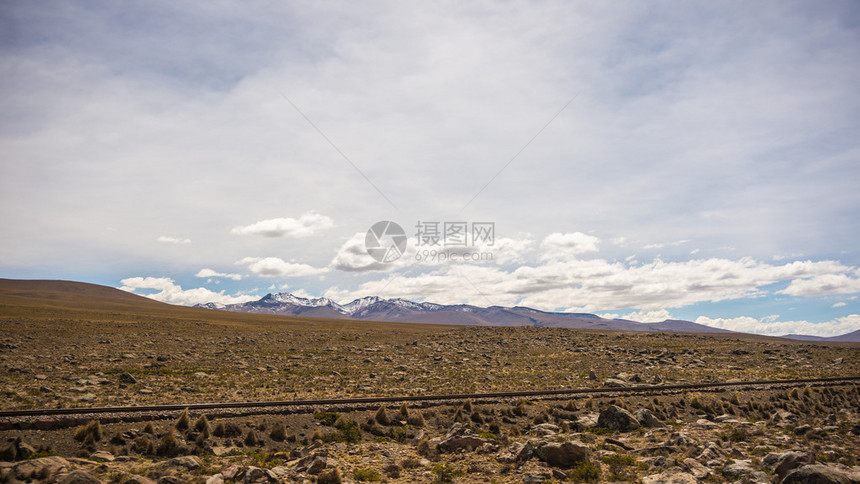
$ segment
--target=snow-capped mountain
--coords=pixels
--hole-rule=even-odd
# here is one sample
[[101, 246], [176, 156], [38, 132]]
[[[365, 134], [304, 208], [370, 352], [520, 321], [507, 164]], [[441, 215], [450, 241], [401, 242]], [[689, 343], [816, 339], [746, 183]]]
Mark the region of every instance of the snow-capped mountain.
[[220, 305], [212, 303], [196, 305], [203, 308], [232, 311], [303, 316], [339, 319], [353, 319], [378, 321], [497, 326], [535, 326], [632, 331], [730, 332], [687, 321], [668, 320], [660, 323], [642, 323], [618, 319], [605, 319], [593, 314], [546, 312], [526, 307], [516, 307], [510, 308], [497, 306], [483, 307], [468, 305], [444, 305], [427, 302], [416, 302], [398, 298], [388, 299], [372, 296], [357, 299], [346, 304], [339, 304], [328, 298], [305, 298], [288, 293], [268, 294], [259, 300], [240, 304]]

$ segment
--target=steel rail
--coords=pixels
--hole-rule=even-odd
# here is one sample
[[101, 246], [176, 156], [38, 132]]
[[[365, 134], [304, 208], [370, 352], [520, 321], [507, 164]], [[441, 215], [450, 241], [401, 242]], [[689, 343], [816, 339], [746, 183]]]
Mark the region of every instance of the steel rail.
[[361, 397], [301, 400], [181, 404], [76, 408], [0, 410], [0, 418], [37, 416], [74, 415], [168, 412], [191, 410], [246, 409], [280, 407], [307, 407], [410, 402], [428, 402], [452, 400], [480, 400], [525, 397], [538, 397], [636, 393], [645, 392], [667, 393], [688, 390], [699, 390], [768, 385], [781, 385], [790, 386], [860, 382], [860, 376], [778, 380], [764, 380], [657, 385], [642, 385], [627, 387], [614, 387], [538, 390], [478, 393]]

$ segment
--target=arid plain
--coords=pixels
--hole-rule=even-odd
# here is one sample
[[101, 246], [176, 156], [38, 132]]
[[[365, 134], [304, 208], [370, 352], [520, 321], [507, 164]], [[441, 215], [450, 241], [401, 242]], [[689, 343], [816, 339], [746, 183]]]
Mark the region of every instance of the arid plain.
[[[451, 401], [400, 405], [305, 409], [249, 415], [166, 412], [156, 420], [118, 421], [109, 417], [78, 422], [60, 418], [2, 419], [0, 482], [353, 482], [378, 480], [392, 482], [808, 482], [816, 471], [838, 482], [857, 482], [860, 451], [860, 391], [856, 383], [643, 394]], [[171, 306], [109, 288], [78, 283], [5, 281], [0, 286], [0, 402], [3, 410], [497, 392], [524, 390], [623, 387], [688, 383], [860, 376], [860, 344], [812, 343], [737, 334], [627, 333], [527, 327], [507, 328], [378, 323], [233, 313]]]

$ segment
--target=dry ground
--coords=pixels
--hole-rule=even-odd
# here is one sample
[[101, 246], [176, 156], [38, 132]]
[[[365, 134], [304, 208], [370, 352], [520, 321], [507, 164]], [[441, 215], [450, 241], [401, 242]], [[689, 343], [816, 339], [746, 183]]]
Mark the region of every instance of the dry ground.
[[[0, 282], [0, 408], [9, 409], [164, 403], [185, 403], [587, 387], [600, 385], [613, 376], [632, 383], [717, 381], [860, 375], [860, 344], [809, 344], [754, 336], [598, 332], [545, 328], [453, 327], [293, 318], [176, 308], [97, 286], [34, 285], [23, 287]], [[162, 482], [202, 482], [237, 465], [235, 480], [253, 481], [249, 465], [270, 470], [268, 479], [313, 481], [337, 469], [345, 482], [376, 476], [391, 482], [532, 482], [586, 479], [596, 471], [601, 481], [634, 481], [678, 466], [692, 474], [690, 458], [708, 470], [699, 482], [775, 480], [773, 454], [795, 449], [823, 463], [857, 465], [860, 397], [856, 385], [829, 388], [583, 400], [421, 408], [389, 409], [390, 422], [382, 424], [368, 411], [337, 415], [274, 415], [198, 423], [198, 415], [191, 415], [191, 429], [177, 428], [175, 421], [101, 425], [99, 440], [75, 429], [48, 431], [4, 430], [1, 441], [68, 458], [88, 457], [67, 463], [96, 475], [102, 482], [124, 482], [134, 475], [147, 475]], [[622, 432], [597, 425], [596, 416], [612, 404], [633, 412], [646, 408], [666, 426]], [[536, 454], [523, 460], [529, 440], [535, 447], [570, 441], [587, 448], [589, 467], [552, 465]], [[439, 444], [451, 439], [472, 442], [466, 449], [440, 450]], [[185, 466], [167, 458], [181, 454], [195, 454], [200, 461]], [[116, 460], [98, 464], [90, 463], [96, 451], [108, 451]], [[11, 463], [0, 469], [0, 476], [15, 472]]]

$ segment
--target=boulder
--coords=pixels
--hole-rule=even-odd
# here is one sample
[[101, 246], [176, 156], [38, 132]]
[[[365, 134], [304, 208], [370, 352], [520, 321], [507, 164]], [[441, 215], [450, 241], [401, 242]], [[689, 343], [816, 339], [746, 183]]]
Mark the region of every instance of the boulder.
[[156, 481], [146, 477], [138, 475], [133, 475], [128, 479], [122, 482], [122, 484], [156, 484]]
[[542, 423], [532, 427], [532, 431], [541, 436], [547, 436], [556, 434], [561, 430], [557, 425], [550, 423]]
[[54, 456], [49, 456], [18, 463], [14, 467], [14, 472], [17, 479], [24, 481], [36, 478], [43, 478], [49, 476], [55, 476], [60, 473], [66, 471], [70, 468], [70, 464], [65, 458]]
[[781, 482], [783, 484], [856, 484], [860, 483], [860, 473], [832, 465], [814, 464], [810, 464], [796, 469], [788, 473]]
[[629, 412], [615, 405], [611, 405], [599, 413], [597, 426], [624, 432], [634, 430], [640, 427], [639, 421]]
[[200, 459], [196, 456], [186, 456], [176, 457], [171, 459], [166, 463], [170, 467], [179, 468], [189, 470], [194, 470], [200, 467], [201, 463]]
[[652, 428], [664, 427], [665, 425], [660, 420], [656, 418], [650, 410], [645, 408], [641, 408], [636, 412], [635, 417], [642, 426]]
[[88, 472], [83, 470], [74, 470], [57, 482], [57, 484], [102, 484], [102, 481], [98, 479], [92, 475]]
[[537, 456], [551, 466], [567, 468], [572, 467], [577, 464], [588, 460], [589, 450], [582, 442], [575, 441], [570, 441], [562, 443], [548, 443], [537, 448]]
[[134, 376], [127, 372], [124, 372], [119, 375], [118, 379], [120, 383], [131, 384], [136, 384], [137, 380]]
[[252, 483], [257, 482], [263, 479], [267, 478], [266, 471], [258, 467], [253, 466], [249, 466], [245, 469], [242, 481], [244, 483]]
[[316, 475], [326, 469], [328, 465], [327, 459], [323, 457], [316, 457], [310, 464], [306, 470], [307, 474]]
[[173, 476], [163, 476], [158, 478], [155, 484], [186, 484], [185, 480], [179, 477]]
[[734, 461], [726, 464], [721, 471], [725, 476], [733, 478], [738, 478], [752, 473], [756, 471], [750, 460], [734, 460]]
[[813, 453], [794, 451], [791, 451], [778, 454], [773, 471], [781, 480], [791, 471], [801, 466], [815, 463], [815, 459]]
[[603, 386], [607, 388], [624, 388], [628, 386], [626, 382], [619, 379], [609, 378], [604, 381]]
[[677, 468], [670, 469], [662, 473], [647, 476], [642, 480], [643, 484], [698, 484], [698, 480], [692, 475], [684, 472]]
[[697, 479], [703, 480], [707, 478], [711, 473], [710, 469], [694, 459], [690, 458], [685, 458], [683, 461], [683, 467], [691, 474]]
[[102, 450], [97, 451], [90, 455], [90, 459], [94, 461], [101, 462], [112, 462], [115, 460], [115, 456], [109, 452]]
[[485, 443], [489, 441], [475, 436], [465, 435], [451, 437], [441, 442], [439, 446], [440, 451], [445, 452], [454, 452], [462, 450], [474, 450], [481, 447]]

